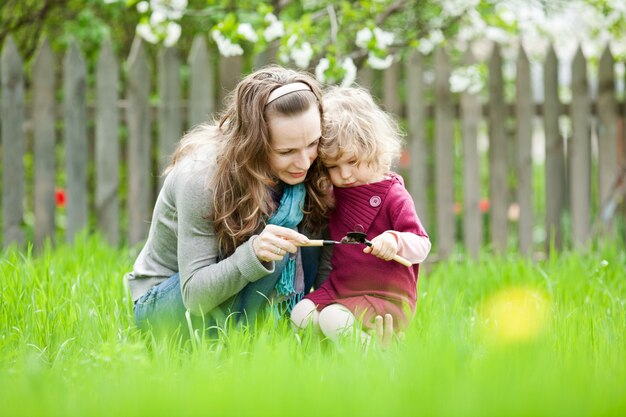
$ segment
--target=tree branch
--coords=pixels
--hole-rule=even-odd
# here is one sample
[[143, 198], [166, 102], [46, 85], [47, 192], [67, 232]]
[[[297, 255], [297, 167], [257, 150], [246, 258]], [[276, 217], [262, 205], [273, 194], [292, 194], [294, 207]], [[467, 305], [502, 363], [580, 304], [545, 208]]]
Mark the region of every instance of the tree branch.
[[337, 21], [337, 17], [334, 8], [330, 3], [327, 7], [328, 16], [329, 16], [331, 30], [330, 35], [330, 39], [331, 43], [336, 43], [337, 41], [338, 26]]
[[24, 44], [31, 44], [29, 45], [22, 45], [22, 49], [26, 49], [23, 59], [28, 59], [35, 51], [46, 19], [52, 10], [66, 4], [68, 0], [46, 0], [38, 10], [25, 10], [23, 15], [14, 18], [4, 22], [0, 22], [0, 45], [8, 35], [26, 27], [30, 26], [34, 27], [34, 36], [29, 36], [24, 39]]
[[375, 22], [377, 26], [381, 25], [388, 18], [395, 13], [403, 9], [405, 5], [406, 1], [407, 0], [398, 0], [388, 8], [379, 15], [376, 17]]

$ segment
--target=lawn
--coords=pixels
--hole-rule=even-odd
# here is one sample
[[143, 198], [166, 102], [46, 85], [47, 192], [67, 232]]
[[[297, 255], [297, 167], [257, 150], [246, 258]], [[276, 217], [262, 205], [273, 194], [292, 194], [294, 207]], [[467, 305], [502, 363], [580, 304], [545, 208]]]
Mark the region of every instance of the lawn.
[[404, 340], [385, 351], [372, 347], [366, 350], [353, 337], [336, 346], [309, 333], [296, 336], [285, 321], [268, 322], [254, 332], [244, 328], [221, 333], [219, 339], [180, 343], [174, 338], [159, 340], [143, 337], [133, 328], [131, 307], [121, 278], [133, 263], [131, 251], [110, 249], [95, 237], [80, 239], [75, 247], [64, 246], [35, 255], [6, 251], [0, 261], [0, 415], [19, 416], [215, 415], [288, 416], [386, 416], [405, 415], [444, 416], [626, 416], [626, 254], [623, 247], [607, 245], [588, 254], [566, 253], [535, 263], [513, 254], [497, 258], [485, 254], [479, 262], [459, 261], [431, 265], [420, 277], [418, 310]]

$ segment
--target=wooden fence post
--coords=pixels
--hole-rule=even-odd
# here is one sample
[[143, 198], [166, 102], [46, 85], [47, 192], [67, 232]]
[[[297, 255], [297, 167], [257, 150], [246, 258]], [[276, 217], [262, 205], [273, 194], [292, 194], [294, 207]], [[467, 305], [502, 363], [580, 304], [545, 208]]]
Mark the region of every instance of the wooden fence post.
[[55, 97], [56, 91], [56, 62], [49, 41], [45, 38], [37, 53], [33, 66], [33, 95], [34, 159], [34, 211], [35, 215], [34, 236], [36, 248], [42, 248], [47, 237], [54, 242], [55, 226], [55, 187], [56, 173], [55, 152], [56, 134], [55, 129], [56, 105]]
[[564, 193], [566, 185], [565, 178], [564, 142], [559, 130], [560, 101], [558, 95], [558, 61], [554, 48], [550, 44], [544, 66], [544, 89], [545, 93], [544, 108], [545, 152], [545, 190], [546, 212], [545, 217], [546, 239], [546, 252], [553, 245], [557, 250], [562, 248], [562, 218], [564, 206]]
[[97, 224], [98, 229], [111, 245], [118, 245], [120, 240], [120, 177], [119, 170], [120, 158], [118, 101], [119, 65], [111, 47], [110, 42], [107, 38], [103, 44], [98, 57], [96, 75], [95, 164], [96, 168], [95, 177], [95, 205]]
[[23, 63], [12, 37], [9, 35], [6, 39], [0, 57], [1, 79], [1, 106], [0, 119], [2, 146], [2, 163], [3, 183], [2, 190], [3, 196], [2, 200], [3, 246], [6, 247], [14, 244], [22, 246], [24, 242], [24, 234], [21, 228], [24, 212], [23, 204], [24, 194], [24, 166], [23, 161], [25, 136], [23, 128], [24, 118], [24, 86]]
[[[580, 47], [572, 64], [572, 101], [571, 105], [572, 135], [565, 154], [565, 138], [560, 134], [558, 121], [564, 111], [558, 96], [558, 59], [551, 45], [544, 66], [545, 100], [541, 110], [546, 139], [545, 186], [546, 211], [533, 213], [532, 131], [535, 114], [528, 58], [522, 48], [518, 54], [515, 104], [515, 173], [517, 181], [516, 198], [520, 208], [518, 237], [521, 253], [532, 253], [534, 217], [545, 216], [546, 246], [563, 247], [564, 211], [571, 212], [571, 248], [589, 249], [594, 209], [599, 206], [597, 223], [606, 223], [605, 236], [617, 237], [616, 217], [626, 212], [626, 204], [619, 205], [617, 193], [626, 193], [626, 188], [616, 182], [626, 159], [625, 106], [617, 104], [613, 58], [608, 46], [600, 59], [598, 99], [594, 104], [590, 91], [585, 59]], [[128, 165], [128, 245], [143, 242], [148, 232], [156, 181], [184, 127], [207, 121], [216, 106], [216, 94], [222, 96], [239, 82], [244, 61], [241, 57], [220, 60], [220, 91], [205, 41], [201, 36], [195, 39], [188, 59], [190, 70], [187, 115], [182, 114], [184, 103], [180, 89], [180, 58], [175, 49], [159, 50], [158, 89], [161, 101], [158, 107], [158, 174], [153, 162], [152, 135], [151, 66], [144, 44], [137, 38], [129, 54], [124, 121], [120, 122], [119, 67], [109, 41], [104, 42], [96, 65], [95, 113], [95, 204], [97, 227], [112, 246], [120, 243], [120, 163]], [[43, 42], [32, 64], [32, 83], [25, 83], [24, 64], [10, 35], [0, 53], [0, 132], [2, 160], [2, 247], [24, 243], [24, 210], [32, 205], [24, 190], [33, 189], [34, 243], [38, 248], [55, 234], [55, 182], [60, 168], [66, 171], [67, 217], [66, 241], [74, 242], [76, 233], [89, 224], [88, 143], [91, 123], [88, 105], [86, 63], [75, 41], [63, 57], [63, 120], [59, 120], [55, 68], [58, 64], [47, 40]], [[359, 70], [359, 82], [367, 88], [383, 91], [374, 95], [394, 116], [406, 115], [408, 126], [407, 148], [410, 158], [407, 185], [426, 230], [437, 227], [432, 234], [441, 258], [449, 256], [456, 244], [455, 191], [457, 181], [463, 185], [463, 237], [469, 255], [476, 257], [482, 242], [483, 217], [479, 209], [481, 192], [480, 157], [476, 143], [483, 110], [478, 96], [466, 92], [460, 95], [460, 126], [463, 150], [462, 181], [455, 167], [455, 116], [449, 85], [450, 59], [443, 49], [436, 51], [434, 121], [435, 145], [428, 136], [431, 121], [427, 101], [431, 97], [424, 82], [424, 57], [414, 50], [401, 68], [397, 63], [387, 71]], [[509, 106], [505, 103], [501, 53], [497, 44], [489, 61], [489, 99], [487, 111], [489, 139], [490, 240], [496, 252], [505, 252], [508, 240], [509, 179], [513, 169], [508, 153]], [[25, 184], [26, 127], [32, 125], [33, 137], [34, 183]], [[57, 126], [62, 126], [65, 155], [63, 166], [55, 166]], [[128, 161], [120, 160], [120, 127], [128, 127]], [[597, 126], [598, 156], [592, 152], [592, 126]], [[592, 166], [597, 163], [599, 199], [594, 192]], [[406, 105], [404, 109], [397, 86], [405, 82]], [[434, 179], [436, 194], [429, 194]]]
[[360, 86], [369, 90], [371, 94], [375, 96], [374, 91], [374, 87], [375, 73], [373, 69], [364, 65], [357, 71], [357, 82]]
[[[616, 110], [614, 68], [614, 60], [608, 45], [600, 59], [599, 67], [598, 98], [598, 152], [599, 196], [599, 209], [602, 210], [609, 207], [612, 190], [617, 179], [617, 153]], [[605, 226], [604, 232], [611, 237], [616, 236], [615, 223], [612, 219], [605, 218], [609, 215], [608, 211], [599, 213]]]
[[200, 123], [208, 121], [211, 115], [215, 110], [215, 73], [207, 49], [205, 37], [198, 35], [194, 38], [188, 60], [190, 69], [189, 86], [188, 111], [187, 127], [190, 128]]
[[437, 251], [441, 258], [446, 258], [451, 254], [454, 247], [455, 228], [454, 207], [454, 112], [450, 90], [449, 80], [451, 72], [449, 59], [446, 49], [438, 48], [435, 53], [435, 78], [436, 92], [435, 115], [435, 153], [436, 163], [435, 168], [437, 233], [436, 237], [438, 250]]
[[417, 212], [424, 227], [428, 230], [430, 226], [430, 217], [427, 190], [430, 183], [429, 172], [429, 152], [426, 137], [426, 122], [427, 118], [426, 111], [426, 91], [423, 79], [423, 58], [418, 51], [413, 50], [408, 57], [406, 65], [406, 90], [408, 129], [407, 147], [410, 160], [408, 188], [413, 198]]
[[502, 71], [502, 60], [499, 46], [495, 43], [489, 65], [489, 115], [488, 119], [489, 127], [489, 171], [490, 225], [491, 240], [494, 248], [497, 252], [504, 252], [507, 246], [508, 230], [508, 222], [507, 213], [509, 200], [508, 181], [508, 166], [507, 162], [508, 148], [505, 124], [507, 115], [504, 97], [504, 87]]
[[590, 218], [591, 184], [591, 143], [590, 139], [591, 127], [591, 105], [587, 75], [587, 64], [581, 47], [579, 47], [572, 64], [572, 104], [571, 108], [572, 130], [572, 139], [568, 147], [569, 165], [569, 184], [572, 237], [572, 246], [580, 249], [585, 248], [589, 236]]
[[253, 58], [253, 69], [255, 70], [271, 64], [276, 63], [276, 58], [280, 44], [280, 40], [273, 40], [268, 46], [266, 50], [260, 53], [256, 54]]
[[67, 220], [66, 239], [67, 243], [73, 243], [77, 233], [87, 226], [87, 163], [88, 151], [86, 97], [86, 64], [83, 56], [75, 40], [70, 45], [64, 59], [64, 123], [67, 208]]
[[181, 111], [180, 107], [181, 99], [180, 72], [180, 60], [177, 48], [164, 48], [159, 53], [159, 105], [158, 109], [159, 129], [158, 155], [159, 167], [159, 190], [165, 177], [162, 174], [169, 163], [176, 144], [182, 135]]
[[243, 60], [242, 56], [233, 56], [229, 57], [221, 57], [219, 63], [219, 78], [218, 103], [217, 110], [222, 111], [226, 105], [225, 99], [228, 94], [232, 92], [238, 83], [242, 75], [243, 69]]
[[534, 101], [532, 95], [530, 65], [524, 49], [520, 47], [517, 60], [516, 93], [515, 111], [516, 115], [517, 167], [517, 202], [519, 206], [518, 240], [521, 254], [530, 255], [532, 251], [533, 241], [534, 216], [533, 201], [533, 171], [532, 148], [532, 131], [534, 111]]
[[152, 179], [153, 175], [151, 167], [151, 134], [150, 130], [151, 122], [149, 100], [151, 82], [150, 73], [150, 67], [141, 38], [135, 37], [128, 59], [128, 107], [127, 111], [128, 135], [128, 227], [128, 244], [131, 246], [141, 242], [147, 237], [148, 225], [151, 215]]
[[[480, 169], [480, 161], [477, 142], [478, 136], [478, 129], [482, 116], [482, 108], [478, 94], [466, 91], [461, 94], [461, 131], [463, 146], [463, 205], [462, 209], [463, 223], [463, 237], [466, 251], [476, 260], [483, 243], [483, 217], [480, 211], [481, 188]], [[475, 59], [469, 48], [463, 59], [464, 65], [475, 65]]]
[[383, 101], [384, 109], [398, 119], [402, 114], [402, 102], [399, 95], [400, 79], [401, 66], [399, 62], [394, 61], [390, 67], [383, 72]]

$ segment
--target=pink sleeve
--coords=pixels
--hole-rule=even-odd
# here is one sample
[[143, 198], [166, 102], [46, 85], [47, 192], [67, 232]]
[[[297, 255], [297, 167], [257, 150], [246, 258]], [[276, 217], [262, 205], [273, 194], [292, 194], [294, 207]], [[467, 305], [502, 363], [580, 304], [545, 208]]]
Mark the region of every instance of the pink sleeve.
[[384, 233], [389, 233], [395, 236], [398, 244], [398, 254], [408, 260], [413, 264], [418, 264], [423, 262], [426, 258], [431, 248], [431, 243], [428, 237], [424, 236], [420, 236], [410, 232], [401, 232], [389, 230]]

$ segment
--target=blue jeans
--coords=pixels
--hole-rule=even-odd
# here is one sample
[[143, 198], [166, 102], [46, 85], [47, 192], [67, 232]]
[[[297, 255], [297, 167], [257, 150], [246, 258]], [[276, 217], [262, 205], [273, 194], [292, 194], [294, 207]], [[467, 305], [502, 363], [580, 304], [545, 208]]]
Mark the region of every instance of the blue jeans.
[[[134, 309], [134, 317], [137, 327], [146, 331], [151, 329], [160, 332], [170, 333], [180, 326], [183, 334], [186, 333], [187, 323], [185, 315], [186, 309], [182, 297], [179, 274], [178, 273], [150, 289], [135, 302]], [[275, 262], [275, 268], [274, 272], [254, 282], [247, 284], [240, 292], [224, 302], [217, 308], [203, 317], [191, 316], [194, 329], [207, 328], [217, 325], [222, 325], [225, 318], [230, 314], [235, 323], [254, 323], [258, 314], [266, 304], [275, 287], [281, 274], [286, 255], [283, 261]], [[301, 251], [306, 293], [312, 287], [317, 273], [320, 251], [319, 247], [302, 247]]]

